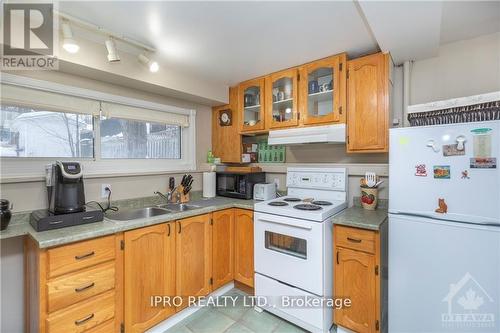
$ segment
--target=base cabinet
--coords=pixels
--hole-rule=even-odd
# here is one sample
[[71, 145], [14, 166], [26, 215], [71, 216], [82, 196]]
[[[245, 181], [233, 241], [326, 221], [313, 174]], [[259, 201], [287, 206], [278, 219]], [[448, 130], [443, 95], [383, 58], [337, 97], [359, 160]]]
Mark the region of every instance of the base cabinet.
[[351, 299], [351, 306], [334, 310], [334, 320], [336, 324], [358, 333], [370, 333], [380, 331], [380, 259], [379, 236], [377, 232], [341, 226], [335, 226], [334, 231], [334, 285], [335, 297]]
[[234, 209], [226, 209], [228, 210], [217, 211], [213, 213], [212, 218], [212, 276], [213, 282], [212, 289], [215, 290], [228, 283], [234, 279]]
[[25, 262], [26, 320], [25, 331], [31, 333], [102, 332], [119, 332], [123, 323], [123, 254], [121, 247], [122, 234], [112, 235], [46, 249], [40, 249], [32, 238], [25, 239]]
[[[27, 332], [53, 333], [70, 332], [144, 332], [188, 306], [187, 296], [204, 296], [216, 289], [234, 280], [253, 288], [253, 211], [240, 209], [228, 209], [132, 230], [117, 234], [47, 249], [39, 249], [33, 240], [27, 239], [25, 243], [27, 310], [26, 322]], [[184, 300], [181, 306], [167, 305], [151, 306], [152, 296], [181, 296]]]
[[254, 246], [253, 211], [241, 209], [235, 209], [235, 271], [234, 280], [244, 284], [252, 288], [254, 287]]
[[124, 283], [125, 291], [124, 295], [125, 327], [125, 332], [143, 332], [176, 312], [174, 307], [151, 307], [151, 296], [174, 296], [176, 283], [175, 276], [175, 242], [174, 223], [166, 223], [124, 232], [124, 270], [125, 274]]
[[183, 305], [177, 309], [180, 310], [187, 306], [187, 298], [190, 296], [204, 296], [210, 293], [211, 289], [211, 237], [210, 214], [205, 214], [176, 221], [176, 295], [184, 297]]

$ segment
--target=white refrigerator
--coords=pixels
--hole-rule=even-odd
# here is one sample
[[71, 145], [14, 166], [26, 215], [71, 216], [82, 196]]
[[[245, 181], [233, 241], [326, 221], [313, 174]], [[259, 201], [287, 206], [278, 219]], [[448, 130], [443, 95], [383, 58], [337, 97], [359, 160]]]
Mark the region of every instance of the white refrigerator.
[[407, 332], [432, 333], [453, 332], [500, 333], [500, 173], [497, 163], [500, 158], [500, 121], [390, 129], [389, 177], [390, 181], [389, 202], [389, 333]]

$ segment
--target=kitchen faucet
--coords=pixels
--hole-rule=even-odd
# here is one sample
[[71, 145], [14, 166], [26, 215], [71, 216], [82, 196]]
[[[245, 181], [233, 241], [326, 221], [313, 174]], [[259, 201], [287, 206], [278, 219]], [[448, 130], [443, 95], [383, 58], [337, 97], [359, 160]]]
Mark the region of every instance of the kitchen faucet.
[[171, 202], [172, 202], [172, 198], [174, 193], [177, 192], [176, 199], [175, 203], [180, 203], [180, 194], [177, 190], [177, 187], [167, 192], [167, 195], [165, 195], [158, 191], [155, 191], [154, 194], [155, 194], [166, 200], [167, 204]]

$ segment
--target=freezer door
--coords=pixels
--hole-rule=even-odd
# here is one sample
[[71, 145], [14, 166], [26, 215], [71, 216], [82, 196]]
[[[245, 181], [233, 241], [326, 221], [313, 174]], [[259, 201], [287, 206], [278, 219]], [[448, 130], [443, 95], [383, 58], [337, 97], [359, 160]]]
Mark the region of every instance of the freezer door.
[[[495, 224], [500, 222], [500, 175], [498, 167], [494, 168], [471, 168], [471, 160], [477, 156], [485, 156], [500, 159], [499, 135], [500, 121], [491, 121], [463, 124], [391, 129], [390, 136], [389, 177], [390, 181], [389, 210], [392, 213], [412, 214], [447, 220]], [[447, 145], [455, 145], [463, 140], [464, 147], [462, 151], [455, 150], [455, 154], [463, 152], [463, 155], [444, 156], [454, 149]], [[447, 213], [439, 213], [435, 211], [439, 206], [439, 199], [443, 199], [442, 208], [447, 208]], [[488, 160], [479, 160], [475, 165], [488, 167]]]
[[422, 218], [395, 216], [390, 214], [389, 223], [389, 333], [416, 333], [426, 332], [431, 333], [464, 332], [487, 333], [500, 332], [500, 227], [491, 227], [433, 220]]

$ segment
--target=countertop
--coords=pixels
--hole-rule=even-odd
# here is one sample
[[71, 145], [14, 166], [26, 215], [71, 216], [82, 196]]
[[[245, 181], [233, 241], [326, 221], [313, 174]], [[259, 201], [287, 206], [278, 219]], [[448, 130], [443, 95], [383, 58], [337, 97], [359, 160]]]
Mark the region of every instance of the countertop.
[[366, 210], [361, 207], [354, 206], [344, 210], [333, 218], [333, 223], [335, 224], [365, 229], [378, 231], [383, 223], [387, 220], [388, 214], [387, 209], [383, 208], [379, 208], [375, 210]]
[[5, 239], [19, 236], [28, 235], [34, 239], [40, 248], [46, 248], [107, 235], [143, 227], [185, 218], [208, 213], [219, 210], [233, 208], [240, 208], [253, 210], [254, 204], [254, 200], [245, 200], [220, 197], [209, 199], [201, 199], [190, 202], [190, 203], [201, 207], [187, 211], [167, 214], [159, 216], [125, 221], [119, 221], [111, 220], [105, 217], [103, 221], [79, 226], [63, 228], [40, 232], [35, 231], [29, 223], [29, 219], [23, 218], [23, 220], [16, 221], [15, 215], [6, 230], [0, 232], [0, 239]]
[[[29, 223], [29, 213], [14, 215], [7, 229], [0, 232], [0, 240], [10, 238], [27, 235], [33, 238], [40, 248], [46, 248], [107, 235], [189, 217], [208, 213], [219, 210], [233, 208], [239, 208], [253, 210], [255, 201], [220, 197], [209, 199], [199, 199], [191, 201], [190, 203], [201, 207], [183, 212], [165, 214], [160, 216], [124, 221], [116, 221], [105, 217], [103, 221], [95, 223], [40, 232], [35, 231]], [[387, 209], [382, 207], [374, 211], [365, 210], [357, 205], [343, 211], [334, 217], [333, 223], [336, 224], [372, 230], [378, 230], [387, 218]], [[124, 208], [136, 208], [154, 205], [150, 198], [125, 200], [120, 206]]]

